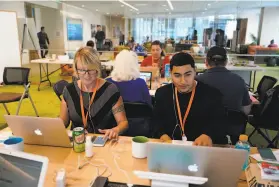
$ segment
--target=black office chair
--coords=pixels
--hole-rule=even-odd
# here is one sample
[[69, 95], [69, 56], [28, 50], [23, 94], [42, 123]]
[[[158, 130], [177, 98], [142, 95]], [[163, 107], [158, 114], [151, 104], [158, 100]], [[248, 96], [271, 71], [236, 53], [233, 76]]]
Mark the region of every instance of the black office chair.
[[18, 93], [4, 92], [0, 93], [0, 103], [2, 103], [8, 115], [10, 115], [10, 113], [6, 105], [8, 103], [15, 102], [19, 102], [16, 112], [16, 115], [18, 115], [20, 110], [23, 99], [29, 99], [35, 112], [36, 116], [39, 116], [36, 108], [29, 91], [30, 85], [29, 78], [30, 68], [14, 67], [6, 67], [4, 68], [3, 81], [4, 85], [20, 85], [24, 86], [24, 92], [22, 93]]
[[256, 96], [260, 102], [262, 101], [265, 95], [265, 94], [269, 89], [273, 88], [273, 86], [277, 83], [277, 79], [273, 77], [268, 76], [264, 75], [266, 76], [263, 76], [259, 83], [257, 87], [257, 91], [255, 92]]
[[237, 110], [225, 108], [226, 114], [226, 122], [227, 130], [226, 134], [229, 135], [231, 139], [231, 142], [234, 146], [239, 139], [240, 134], [245, 134], [246, 125], [248, 120], [248, 117], [244, 112]]
[[143, 136], [150, 137], [151, 135], [151, 129], [150, 122], [153, 114], [153, 110], [152, 107], [147, 104], [143, 103], [136, 103], [128, 102], [124, 102], [124, 104], [126, 115], [127, 118], [129, 123], [129, 127], [127, 131], [122, 135], [127, 136]]
[[[249, 136], [249, 143], [253, 146], [254, 146], [250, 139], [254, 134], [256, 132], [262, 136], [268, 143], [267, 147], [276, 148], [277, 148], [278, 141], [279, 135], [279, 85], [266, 92], [265, 96], [257, 111], [253, 111], [253, 116], [249, 117], [248, 122], [255, 128]], [[277, 132], [277, 134], [272, 140], [269, 135], [268, 130], [278, 131]], [[264, 133], [261, 129], [265, 129]]]
[[53, 89], [55, 93], [61, 102], [61, 96], [63, 93], [64, 88], [69, 84], [68, 82], [64, 80], [61, 80], [57, 82], [53, 85]]

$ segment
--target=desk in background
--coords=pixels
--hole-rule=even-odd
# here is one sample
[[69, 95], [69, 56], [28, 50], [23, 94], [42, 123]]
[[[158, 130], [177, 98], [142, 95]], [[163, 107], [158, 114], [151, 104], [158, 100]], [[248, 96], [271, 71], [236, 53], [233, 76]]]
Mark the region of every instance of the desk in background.
[[[50, 74], [51, 75], [62, 68], [67, 65], [71, 65], [73, 64], [73, 60], [63, 61], [57, 60], [59, 59], [54, 60], [50, 59], [38, 59], [34, 60], [29, 61], [34, 64], [39, 64], [40, 76], [40, 81], [38, 87], [38, 91], [40, 91], [40, 87], [41, 83], [45, 82], [49, 82], [50, 87], [51, 86], [51, 82], [49, 78]], [[49, 72], [48, 67], [49, 64], [57, 64], [62, 65], [61, 67], [56, 70]], [[42, 67], [43, 69], [45, 64], [46, 68], [46, 71], [44, 72], [45, 74], [43, 75], [42, 71]]]

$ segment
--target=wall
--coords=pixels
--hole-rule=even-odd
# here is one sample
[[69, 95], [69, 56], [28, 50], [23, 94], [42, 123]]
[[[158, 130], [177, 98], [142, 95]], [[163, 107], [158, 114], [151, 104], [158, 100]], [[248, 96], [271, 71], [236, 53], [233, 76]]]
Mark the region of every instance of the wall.
[[15, 11], [17, 13], [17, 17], [20, 18], [25, 18], [25, 14], [24, 3], [23, 1], [1, 1], [0, 6], [0, 10], [13, 11]]
[[262, 29], [261, 32], [260, 41], [260, 45], [263, 45], [268, 46], [270, 42], [270, 40], [274, 39], [277, 44], [279, 43], [279, 7], [265, 7], [263, 11]]
[[[75, 50], [85, 45], [88, 40], [92, 39], [91, 36], [91, 24], [97, 24], [104, 25], [105, 21], [106, 23], [105, 16], [95, 13], [94, 14], [91, 12], [85, 9], [69, 5], [66, 5], [64, 2], [62, 5], [62, 11], [61, 11], [63, 19], [64, 40], [65, 41], [64, 46], [65, 46], [65, 50]], [[67, 38], [67, 27], [66, 22], [68, 16], [68, 18], [81, 19], [83, 22], [83, 41], [68, 41]]]
[[107, 34], [106, 37], [109, 38], [114, 38], [113, 35], [113, 31], [114, 27], [120, 26], [119, 27], [121, 32], [122, 31], [124, 34], [125, 30], [125, 19], [120, 16], [106, 16], [107, 31], [106, 34]]
[[248, 19], [247, 26], [245, 41], [245, 44], [249, 44], [253, 42], [251, 38], [251, 34], [255, 35], [257, 38], [258, 36], [259, 23], [260, 17], [260, 9], [252, 9], [250, 10], [245, 10], [239, 13], [238, 18], [246, 18]]

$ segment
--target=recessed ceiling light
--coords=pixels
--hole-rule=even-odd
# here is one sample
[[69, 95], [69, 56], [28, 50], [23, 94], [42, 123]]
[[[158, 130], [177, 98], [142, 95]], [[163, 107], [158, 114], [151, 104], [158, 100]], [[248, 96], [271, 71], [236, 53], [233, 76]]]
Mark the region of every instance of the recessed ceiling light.
[[203, 15], [205, 12], [202, 12]]
[[163, 6], [162, 4], [163, 7], [168, 6], [164, 4]]
[[96, 11], [99, 11], [97, 8]]
[[211, 4], [208, 4], [208, 6], [211, 6]]
[[111, 13], [106, 13], [108, 15]]
[[138, 11], [137, 14], [140, 14]]
[[82, 7], [85, 7], [83, 4]]
[[121, 5], [121, 7], [124, 7], [124, 5]]
[[205, 12], [207, 9], [208, 8], [205, 8]]
[[169, 9], [166, 9], [167, 12]]

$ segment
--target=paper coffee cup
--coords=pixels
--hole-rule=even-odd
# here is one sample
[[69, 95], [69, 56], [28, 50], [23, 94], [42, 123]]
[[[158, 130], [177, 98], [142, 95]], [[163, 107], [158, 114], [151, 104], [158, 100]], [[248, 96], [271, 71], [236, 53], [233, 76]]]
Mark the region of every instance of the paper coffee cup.
[[132, 139], [132, 156], [136, 158], [146, 158], [147, 156], [147, 142], [150, 140], [146, 137], [142, 136], [137, 136]]
[[8, 139], [3, 142], [5, 148], [8, 149], [9, 149], [17, 151], [23, 151], [24, 149], [24, 143], [23, 138], [19, 137], [12, 137]]
[[56, 60], [57, 57], [56, 54], [52, 54], [52, 60]]

